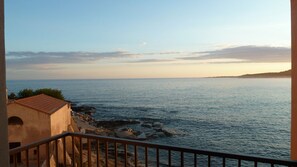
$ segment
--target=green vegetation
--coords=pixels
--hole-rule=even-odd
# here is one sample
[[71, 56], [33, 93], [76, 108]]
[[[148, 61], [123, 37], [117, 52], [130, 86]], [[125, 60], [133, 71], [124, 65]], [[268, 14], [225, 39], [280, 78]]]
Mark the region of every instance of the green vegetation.
[[41, 88], [43, 89], [39, 89], [35, 90], [34, 94], [36, 95], [41, 94], [45, 94], [49, 96], [54, 97], [59, 99], [64, 100], [64, 97], [61, 91], [62, 90], [47, 88]]
[[24, 89], [18, 92], [17, 95], [17, 97], [15, 93], [10, 93], [8, 96], [9, 99], [18, 99], [32, 96], [36, 95], [43, 94], [56, 98], [63, 100], [65, 99], [63, 95], [61, 90], [48, 88], [41, 88], [43, 89], [38, 89], [34, 91], [35, 90], [29, 89]]
[[24, 89], [18, 92], [18, 98], [23, 98], [27, 97], [34, 96], [34, 91], [31, 89]]
[[16, 94], [12, 92], [12, 94], [11, 92], [8, 96], [8, 99], [17, 99], [18, 98]]

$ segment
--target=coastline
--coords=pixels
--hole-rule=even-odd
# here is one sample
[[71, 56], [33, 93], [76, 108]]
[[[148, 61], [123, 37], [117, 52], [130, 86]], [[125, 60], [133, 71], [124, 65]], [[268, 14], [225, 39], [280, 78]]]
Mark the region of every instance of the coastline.
[[[134, 120], [116, 120], [102, 121], [98, 121], [93, 117], [94, 109], [96, 108], [89, 106], [76, 106], [76, 104], [74, 108], [78, 111], [72, 111], [72, 121], [71, 125], [72, 127], [71, 131], [75, 132], [79, 132], [85, 134], [93, 134], [103, 136], [136, 140], [142, 140], [144, 141], [161, 137], [171, 137], [176, 134], [168, 129], [164, 127], [163, 123], [157, 122], [153, 122]], [[118, 165], [123, 166], [125, 162], [125, 154], [123, 149], [121, 149], [121, 146], [118, 146]], [[134, 157], [133, 152], [127, 152], [127, 162], [128, 166], [135, 166]], [[141, 131], [128, 127], [131, 125], [140, 126], [148, 130], [146, 131]], [[87, 164], [88, 162], [87, 154], [87, 150], [83, 150], [83, 164]], [[95, 153], [91, 153], [91, 163], [96, 166], [97, 157], [96, 157]], [[109, 156], [113, 157], [114, 148], [113, 146], [109, 148]], [[100, 156], [100, 164], [105, 167], [105, 159]], [[114, 162], [111, 157], [111, 160], [108, 160], [108, 166], [115, 166]], [[136, 166], [144, 167], [144, 162], [138, 161]], [[104, 147], [101, 147], [100, 152], [104, 155]], [[86, 141], [83, 141], [83, 145], [87, 144]]]
[[176, 132], [175, 130], [164, 127], [163, 123], [157, 121], [147, 120], [107, 120], [102, 121], [94, 119], [93, 115], [96, 111], [95, 107], [82, 105], [83, 106], [77, 106], [75, 103], [73, 110], [72, 117], [76, 125], [79, 132], [87, 134], [93, 134], [97, 135], [113, 137], [129, 139], [140, 140], [147, 140], [154, 139], [162, 137], [171, 137], [174, 135], [185, 135], [181, 132]]
[[274, 72], [261, 73], [251, 74], [246, 74], [238, 76], [225, 76], [209, 77], [206, 78], [291, 78], [291, 70], [286, 70], [288, 71]]

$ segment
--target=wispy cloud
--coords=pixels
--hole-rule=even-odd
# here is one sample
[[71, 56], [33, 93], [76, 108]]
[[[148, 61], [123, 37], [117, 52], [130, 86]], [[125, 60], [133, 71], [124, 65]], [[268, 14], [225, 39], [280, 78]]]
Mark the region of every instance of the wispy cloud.
[[171, 59], [141, 59], [143, 60], [130, 61], [127, 63], [156, 63], [169, 62], [173, 62], [177, 60]]
[[144, 53], [141, 55], [178, 55], [189, 54], [189, 52], [185, 52], [173, 51], [167, 51], [165, 52], [154, 52]]
[[6, 55], [8, 68], [12, 66], [15, 67], [32, 65], [49, 64], [72, 64], [91, 63], [100, 60], [105, 59], [126, 58], [138, 57], [139, 55], [140, 54], [135, 54], [123, 51], [118, 51], [114, 52], [8, 52]]
[[202, 60], [223, 59], [235, 59], [240, 60], [244, 62], [258, 62], [262, 63], [277, 62], [290, 62], [290, 58], [291, 52], [290, 48], [284, 47], [280, 47], [258, 46], [240, 46], [238, 47], [225, 48], [223, 49], [210, 51], [198, 52], [193, 52], [191, 56], [178, 58], [184, 60]]
[[180, 62], [182, 59], [182, 63], [243, 63], [241, 62], [249, 63], [260, 62], [258, 63], [281, 62], [290, 62], [290, 56], [291, 52], [290, 48], [284, 47], [255, 46], [242, 46], [234, 47], [235, 46], [227, 48], [200, 52], [195, 51], [191, 52], [171, 51], [139, 53], [134, 53], [125, 51], [105, 52], [9, 52], [6, 54], [7, 68], [20, 69], [24, 68], [37, 69], [54, 69], [61, 68], [61, 65], [66, 64], [91, 64], [98, 61], [103, 60], [115, 59], [134, 58], [123, 61], [123, 62], [128, 63], [165, 63]]
[[147, 44], [147, 42], [143, 41], [145, 42], [141, 42], [140, 45], [141, 46], [146, 46]]

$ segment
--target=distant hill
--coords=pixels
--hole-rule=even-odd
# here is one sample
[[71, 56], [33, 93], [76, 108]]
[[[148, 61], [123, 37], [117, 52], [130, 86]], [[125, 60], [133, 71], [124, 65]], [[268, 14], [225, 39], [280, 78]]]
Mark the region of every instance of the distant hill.
[[216, 78], [290, 78], [291, 76], [291, 70], [286, 70], [288, 71], [277, 72], [263, 73], [251, 74], [247, 74], [239, 76], [227, 76], [213, 77]]
[[287, 70], [287, 71], [278, 72], [264, 73], [253, 74], [249, 74], [238, 76], [240, 78], [290, 78], [291, 76], [291, 70]]

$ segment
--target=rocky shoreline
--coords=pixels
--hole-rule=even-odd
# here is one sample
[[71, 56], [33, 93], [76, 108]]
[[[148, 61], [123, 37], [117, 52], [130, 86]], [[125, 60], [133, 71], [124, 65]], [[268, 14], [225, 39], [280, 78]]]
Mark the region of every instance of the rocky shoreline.
[[171, 137], [175, 135], [184, 135], [184, 134], [173, 129], [166, 128], [162, 122], [146, 119], [140, 120], [136, 119], [106, 120], [96, 120], [93, 116], [96, 112], [96, 108], [91, 106], [73, 104], [72, 102], [73, 117], [80, 131], [80, 132], [84, 133], [121, 138], [139, 140], [147, 140], [159, 138], [164, 137]]
[[[94, 115], [96, 112], [96, 108], [91, 106], [79, 105], [72, 103], [72, 113], [71, 126], [69, 126], [69, 132], [78, 132], [86, 134], [93, 134], [103, 136], [122, 138], [136, 140], [145, 140], [155, 139], [163, 137], [171, 137], [175, 135], [179, 135], [183, 133], [177, 133], [174, 129], [170, 129], [164, 126], [164, 123], [159, 120], [147, 118], [137, 119], [102, 120], [95, 119]], [[82, 140], [79, 142], [75, 140], [69, 140], [69, 137], [66, 141], [66, 145], [70, 145], [76, 143], [72, 146], [73, 150], [66, 150], [66, 162], [67, 166], [88, 166], [97, 166], [98, 162], [102, 166], [125, 166], [125, 163], [128, 167], [133, 166], [145, 167], [145, 166], [142, 160], [137, 160], [135, 163], [135, 152], [128, 150], [125, 152], [125, 147], [122, 143], [117, 145], [117, 164], [115, 164], [115, 144], [110, 143], [108, 146], [108, 160], [101, 156], [98, 158], [98, 153], [96, 153], [96, 149], [92, 148], [90, 153], [87, 149], [88, 145], [87, 140]], [[50, 158], [51, 165], [56, 166], [63, 163], [60, 157], [57, 161], [52, 154]], [[98, 144], [98, 150], [100, 155], [107, 154], [103, 143]], [[63, 155], [63, 146], [61, 141], [58, 141], [58, 147], [59, 157]], [[81, 156], [81, 159], [75, 159], [72, 162], [71, 156], [77, 157]], [[97, 142], [91, 141], [91, 146], [94, 147], [96, 146]], [[45, 160], [41, 166], [46, 166], [46, 162]], [[81, 152], [77, 151], [80, 147]]]

